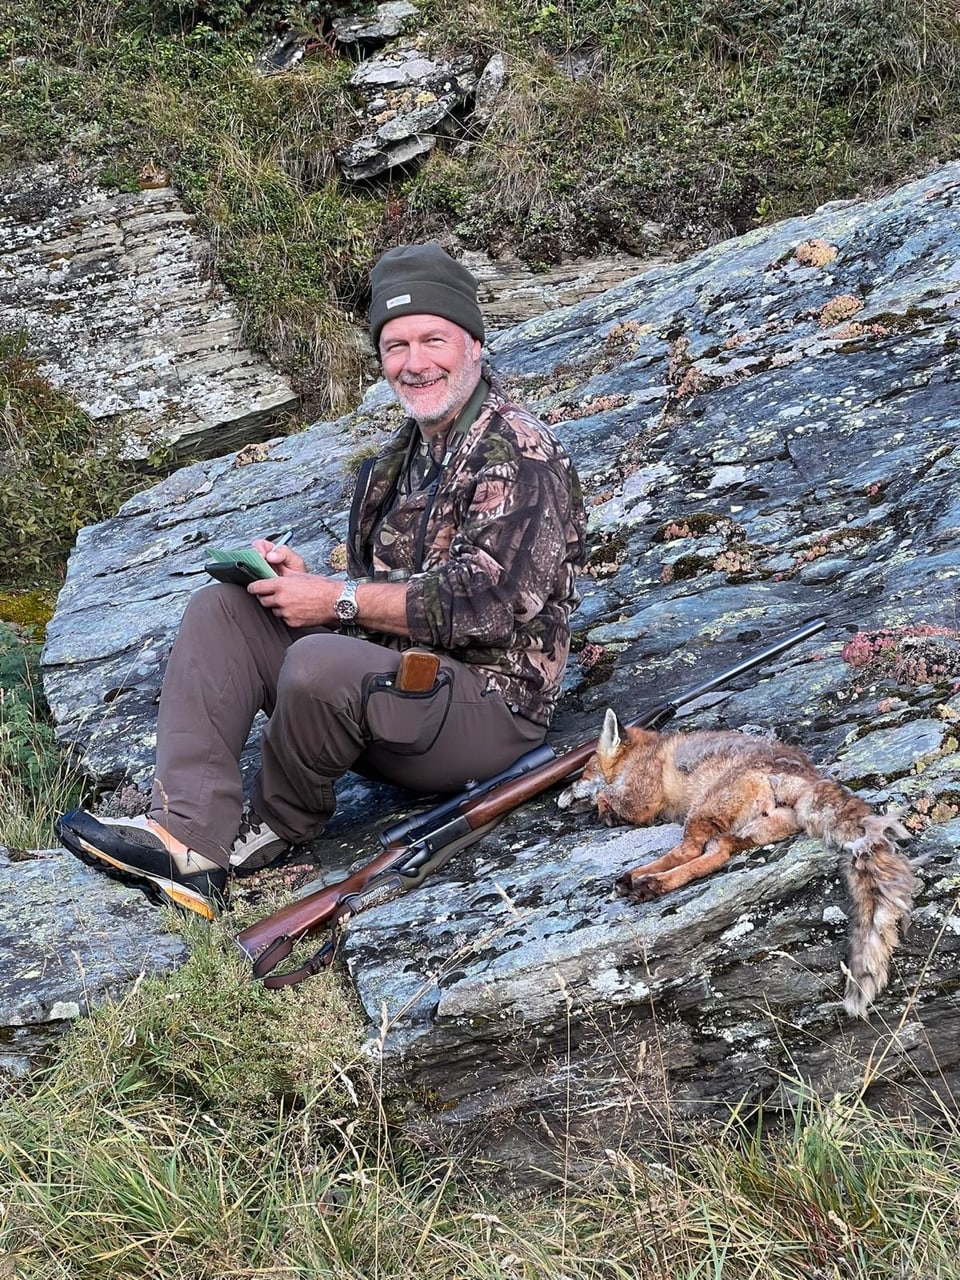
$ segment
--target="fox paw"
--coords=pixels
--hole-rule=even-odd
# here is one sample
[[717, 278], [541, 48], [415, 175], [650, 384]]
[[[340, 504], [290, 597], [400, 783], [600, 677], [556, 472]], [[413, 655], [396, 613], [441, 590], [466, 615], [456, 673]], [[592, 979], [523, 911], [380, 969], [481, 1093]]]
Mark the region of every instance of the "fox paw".
[[660, 897], [666, 892], [666, 887], [662, 884], [659, 876], [637, 874], [633, 872], [626, 872], [616, 883], [617, 892], [633, 903], [640, 903], [652, 901]]

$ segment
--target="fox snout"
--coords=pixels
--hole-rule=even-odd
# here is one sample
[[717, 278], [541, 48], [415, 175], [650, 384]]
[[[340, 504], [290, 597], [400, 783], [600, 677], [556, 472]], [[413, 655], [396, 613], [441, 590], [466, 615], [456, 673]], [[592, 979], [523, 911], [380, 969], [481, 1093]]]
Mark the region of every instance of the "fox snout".
[[637, 752], [636, 738], [629, 738], [612, 710], [608, 708], [595, 754], [586, 765], [580, 778], [562, 791], [557, 800], [558, 807], [577, 813], [595, 809], [604, 825], [615, 826], [626, 822], [643, 825], [653, 820], [659, 811], [659, 805], [645, 803], [634, 787], [629, 786], [631, 757]]
[[597, 794], [602, 783], [602, 779], [583, 776], [563, 790], [557, 798], [557, 804], [559, 808], [568, 810], [572, 813], [586, 812], [592, 809], [597, 801]]

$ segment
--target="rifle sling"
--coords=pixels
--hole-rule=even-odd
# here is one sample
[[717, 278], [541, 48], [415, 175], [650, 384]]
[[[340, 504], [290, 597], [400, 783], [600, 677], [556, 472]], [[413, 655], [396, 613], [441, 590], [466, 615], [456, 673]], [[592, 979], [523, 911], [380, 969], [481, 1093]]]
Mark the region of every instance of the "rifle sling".
[[[336, 943], [334, 938], [329, 938], [303, 965], [297, 968], [272, 974], [269, 969], [257, 971], [263, 957], [260, 957], [254, 967], [254, 977], [261, 979], [264, 987], [270, 989], [278, 989], [285, 986], [297, 984], [307, 978], [315, 975], [331, 964], [335, 956]], [[278, 963], [283, 957], [278, 956], [274, 963]]]

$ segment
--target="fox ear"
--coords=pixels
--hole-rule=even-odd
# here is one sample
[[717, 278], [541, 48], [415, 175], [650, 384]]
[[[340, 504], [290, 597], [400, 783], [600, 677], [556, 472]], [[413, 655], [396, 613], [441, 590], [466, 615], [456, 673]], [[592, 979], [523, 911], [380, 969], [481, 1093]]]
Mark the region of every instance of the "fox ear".
[[610, 759], [618, 753], [622, 744], [622, 733], [619, 721], [614, 711], [608, 708], [606, 711], [602, 731], [598, 741], [597, 752], [602, 762]]

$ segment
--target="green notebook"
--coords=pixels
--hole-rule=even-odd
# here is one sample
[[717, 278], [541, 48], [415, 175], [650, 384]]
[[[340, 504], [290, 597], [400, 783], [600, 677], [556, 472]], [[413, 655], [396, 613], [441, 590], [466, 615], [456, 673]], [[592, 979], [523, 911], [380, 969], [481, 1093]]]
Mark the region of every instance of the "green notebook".
[[244, 586], [253, 581], [277, 577], [275, 570], [270, 566], [260, 553], [251, 547], [227, 550], [215, 548], [207, 548], [206, 553], [208, 560], [204, 567], [207, 573], [220, 581]]

